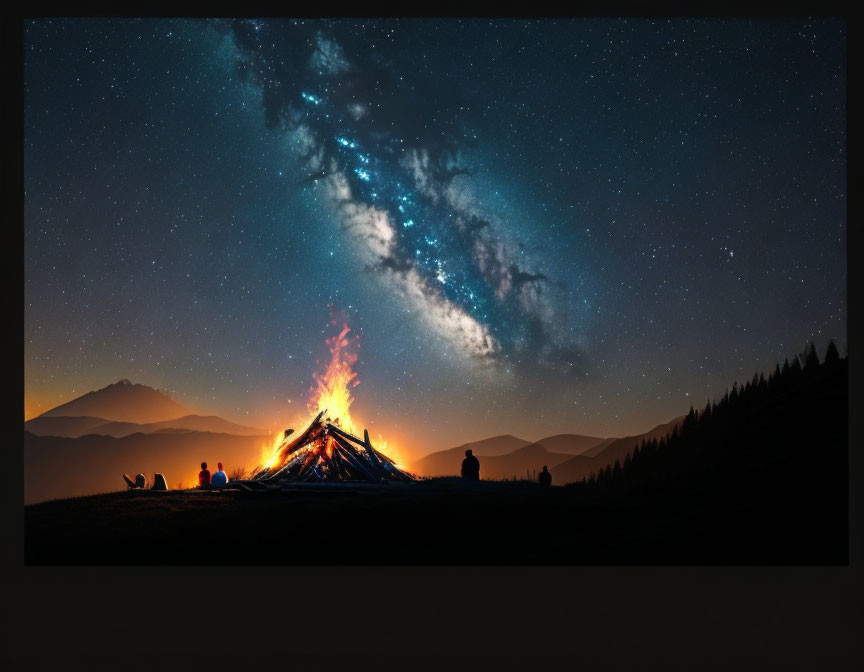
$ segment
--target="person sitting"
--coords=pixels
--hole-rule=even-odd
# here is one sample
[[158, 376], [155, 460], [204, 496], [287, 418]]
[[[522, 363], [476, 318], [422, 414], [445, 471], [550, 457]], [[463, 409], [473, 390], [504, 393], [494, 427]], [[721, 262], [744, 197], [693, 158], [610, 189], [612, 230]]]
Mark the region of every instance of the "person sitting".
[[221, 462], [217, 462], [218, 470], [212, 474], [210, 482], [211, 486], [216, 487], [222, 487], [228, 484], [228, 477], [226, 473], [223, 469], [223, 466]]
[[479, 460], [473, 456], [473, 451], [469, 449], [464, 452], [466, 456], [462, 463], [461, 470], [462, 479], [478, 481], [479, 479], [479, 471], [480, 467]]
[[544, 465], [541, 472], [538, 475], [538, 483], [542, 486], [546, 487], [551, 486], [552, 480], [551, 474], [548, 470], [547, 466]]
[[199, 489], [209, 489], [211, 480], [211, 476], [209, 471], [207, 468], [207, 463], [202, 461], [201, 466], [201, 470], [199, 473]]

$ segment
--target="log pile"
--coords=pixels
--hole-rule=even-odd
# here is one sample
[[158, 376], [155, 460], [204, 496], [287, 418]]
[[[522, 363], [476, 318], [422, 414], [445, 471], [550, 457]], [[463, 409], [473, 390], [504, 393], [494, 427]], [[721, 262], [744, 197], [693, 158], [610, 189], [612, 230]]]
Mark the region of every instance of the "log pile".
[[338, 419], [325, 418], [325, 411], [321, 411], [303, 432], [289, 440], [290, 431], [286, 431], [283, 443], [279, 446], [275, 465], [258, 470], [252, 475], [251, 480], [263, 484], [276, 484], [294, 482], [344, 481], [349, 482], [367, 482], [414, 481], [413, 476], [399, 469], [391, 459], [373, 447], [369, 438], [368, 430], [364, 430], [363, 440], [338, 427]]

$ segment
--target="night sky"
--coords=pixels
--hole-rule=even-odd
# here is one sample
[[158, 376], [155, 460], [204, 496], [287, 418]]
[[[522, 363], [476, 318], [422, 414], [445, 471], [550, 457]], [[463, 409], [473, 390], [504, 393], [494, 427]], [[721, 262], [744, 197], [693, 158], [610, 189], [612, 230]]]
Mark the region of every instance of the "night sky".
[[822, 355], [830, 337], [846, 348], [846, 239], [845, 24], [840, 20], [236, 20], [35, 20], [25, 26], [25, 410], [27, 418], [124, 377], [165, 390], [194, 409], [265, 428], [285, 427], [304, 414], [313, 373], [326, 361], [331, 314], [342, 314], [359, 339], [354, 416], [413, 456], [491, 435], [512, 433], [529, 440], [564, 432], [614, 437], [642, 432], [723, 394], [726, 389], [815, 342]]

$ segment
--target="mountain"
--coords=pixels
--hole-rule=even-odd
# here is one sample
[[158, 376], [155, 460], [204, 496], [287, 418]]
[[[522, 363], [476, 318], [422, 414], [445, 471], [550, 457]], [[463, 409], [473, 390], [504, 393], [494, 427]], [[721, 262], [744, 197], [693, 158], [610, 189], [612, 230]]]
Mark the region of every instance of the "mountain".
[[460, 454], [464, 456], [465, 450], [471, 449], [476, 456], [493, 456], [506, 454], [530, 444], [533, 442], [511, 435], [501, 435], [477, 441], [466, 443], [450, 450], [461, 451]]
[[540, 439], [536, 443], [541, 445], [549, 451], [555, 453], [564, 453], [572, 455], [576, 455], [583, 454], [601, 444], [611, 440], [598, 437], [593, 437], [571, 434], [560, 434]]
[[675, 427], [679, 427], [686, 416], [680, 416], [666, 423], [662, 424], [643, 434], [606, 441], [580, 455], [575, 456], [549, 469], [552, 473], [553, 484], [560, 485], [578, 481], [614, 463], [616, 459], [623, 462], [625, 456], [633, 451], [634, 447], [643, 440], [659, 439], [672, 432]]
[[178, 433], [133, 434], [120, 438], [93, 434], [77, 438], [38, 436], [26, 431], [24, 438], [25, 473], [25, 503], [29, 504], [47, 500], [127, 489], [121, 475], [125, 473], [134, 478], [135, 474], [142, 472], [151, 484], [155, 472], [163, 473], [170, 488], [174, 489], [181, 483], [187, 487], [196, 482], [201, 461], [207, 461], [212, 472], [220, 460], [230, 475], [237, 468], [250, 469], [259, 464], [263, 448], [270, 445], [271, 436], [244, 436], [182, 430]]
[[435, 476], [456, 475], [460, 473], [461, 464], [466, 450], [471, 449], [475, 456], [482, 457], [503, 455], [531, 444], [531, 442], [511, 435], [503, 435], [464, 444], [450, 449], [436, 452], [419, 459], [410, 465], [409, 472], [424, 476]]
[[35, 435], [41, 436], [45, 435], [63, 437], [77, 437], [89, 433], [94, 428], [110, 423], [104, 418], [87, 416], [73, 417], [60, 416], [56, 417], [48, 416], [39, 416], [24, 423], [25, 430]]
[[[491, 473], [503, 474], [502, 478], [512, 478], [514, 474], [524, 476], [526, 468], [540, 470], [545, 463], [549, 468], [561, 461], [557, 456], [562, 453], [564, 459], [570, 456], [579, 454], [609, 440], [597, 437], [591, 437], [572, 434], [563, 434], [547, 437], [534, 443], [511, 435], [504, 435], [464, 444], [447, 450], [435, 452], [420, 459], [411, 465], [410, 470], [414, 473], [425, 476], [459, 475], [465, 450], [471, 449], [476, 457], [494, 458], [506, 456], [513, 459], [495, 462]], [[488, 462], [484, 460], [481, 465], [482, 478], [498, 478], [486, 471], [483, 466]], [[530, 446], [532, 451], [519, 454], [520, 450]], [[542, 448], [546, 456], [541, 452], [537, 449]]]
[[[505, 455], [481, 457], [480, 462], [480, 473], [481, 479], [501, 480], [514, 478], [519, 479], [529, 478], [533, 480], [535, 472], [540, 472], [545, 464], [551, 471], [554, 466], [570, 459], [571, 455], [564, 453], [552, 453], [539, 443], [533, 443]], [[459, 473], [460, 461], [455, 473]]]
[[270, 430], [265, 430], [241, 425], [228, 421], [218, 416], [188, 415], [180, 418], [154, 423], [141, 424], [114, 422], [91, 428], [87, 433], [113, 436], [118, 438], [139, 432], [147, 434], [158, 432], [188, 430], [203, 432], [222, 433], [243, 436], [259, 436], [268, 434]]
[[84, 416], [102, 418], [112, 421], [139, 423], [154, 423], [189, 415], [190, 409], [151, 387], [139, 384], [134, 384], [124, 379], [96, 391], [91, 391], [84, 395], [50, 410], [38, 417], [80, 417]]
[[597, 455], [614, 442], [619, 439], [613, 437], [606, 439], [600, 443], [582, 452], [581, 454], [586, 456], [593, 457]]
[[89, 434], [105, 435], [120, 438], [136, 433], [150, 434], [155, 433], [172, 433], [194, 431], [231, 434], [241, 436], [260, 436], [270, 433], [269, 430], [240, 425], [216, 416], [187, 415], [183, 417], [162, 422], [142, 424], [125, 422], [112, 422], [103, 418], [83, 417], [38, 417], [24, 423], [26, 431], [38, 436], [54, 436], [75, 438]]

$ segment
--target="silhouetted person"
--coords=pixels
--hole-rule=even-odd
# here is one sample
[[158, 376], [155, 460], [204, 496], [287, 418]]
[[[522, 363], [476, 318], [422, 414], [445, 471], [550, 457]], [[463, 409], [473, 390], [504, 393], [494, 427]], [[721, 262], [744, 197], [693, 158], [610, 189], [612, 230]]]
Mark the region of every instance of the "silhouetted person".
[[207, 463], [202, 461], [201, 466], [201, 470], [199, 473], [199, 488], [204, 489], [209, 489], [210, 485], [210, 473], [207, 467]]
[[546, 465], [544, 465], [541, 472], [538, 475], [538, 483], [542, 486], [546, 487], [551, 486], [552, 480], [551, 474], [548, 470]]
[[461, 472], [462, 477], [467, 480], [479, 480], [479, 473], [480, 467], [479, 460], [473, 456], [473, 451], [469, 449], [464, 452], [466, 456], [462, 463]]

